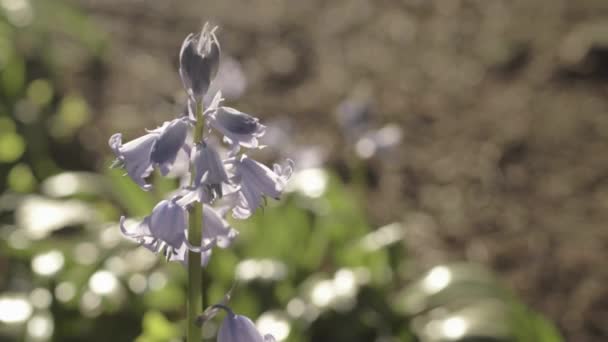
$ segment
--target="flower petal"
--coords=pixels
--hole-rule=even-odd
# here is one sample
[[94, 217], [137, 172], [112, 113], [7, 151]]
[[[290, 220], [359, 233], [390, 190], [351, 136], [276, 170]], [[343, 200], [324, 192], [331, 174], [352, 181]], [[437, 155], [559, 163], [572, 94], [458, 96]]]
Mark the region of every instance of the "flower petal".
[[[195, 146], [194, 156], [195, 172], [196, 170], [194, 181], [195, 186], [199, 186], [203, 183], [213, 185], [219, 185], [222, 183], [228, 182], [228, 176], [221, 158], [215, 147], [209, 143], [202, 143]], [[206, 179], [202, 182], [203, 176], [207, 175]]]
[[212, 28], [207, 24], [205, 24], [200, 34], [196, 35], [192, 34], [188, 35], [182, 44], [180, 52], [180, 64], [179, 73], [185, 88], [190, 96], [198, 100], [202, 100], [208, 90], [211, 80], [217, 73], [219, 67], [220, 51], [219, 43], [215, 34], [216, 27]]
[[220, 213], [212, 207], [208, 205], [204, 205], [203, 210], [203, 244], [212, 240], [216, 241], [218, 247], [223, 248], [228, 248], [239, 234], [236, 230], [232, 228], [226, 220], [224, 220]]
[[217, 342], [264, 342], [264, 339], [250, 319], [244, 316], [231, 313], [228, 313], [223, 321], [218, 334]]
[[178, 153], [184, 144], [188, 133], [189, 124], [184, 120], [180, 118], [172, 121], [165, 125], [152, 147], [150, 159], [153, 163], [159, 165], [162, 174], [167, 175], [176, 159]]
[[259, 148], [258, 138], [262, 137], [265, 132], [265, 126], [259, 123], [259, 119], [230, 107], [220, 106], [209, 119], [209, 125], [225, 136], [223, 138], [230, 143], [240, 145], [249, 148]]
[[159, 135], [153, 132], [140, 137], [125, 144], [122, 144], [122, 135], [119, 133], [115, 134], [110, 138], [109, 143], [116, 156], [117, 160], [124, 166], [129, 176], [144, 190], [148, 190], [152, 187], [144, 181], [149, 175], [153, 169], [150, 157], [151, 151]]
[[185, 238], [185, 232], [187, 228], [186, 221], [186, 212], [184, 208], [179, 205], [173, 200], [163, 200], [155, 206], [150, 217], [149, 228], [152, 236], [167, 243], [167, 244], [176, 249], [181, 247]]

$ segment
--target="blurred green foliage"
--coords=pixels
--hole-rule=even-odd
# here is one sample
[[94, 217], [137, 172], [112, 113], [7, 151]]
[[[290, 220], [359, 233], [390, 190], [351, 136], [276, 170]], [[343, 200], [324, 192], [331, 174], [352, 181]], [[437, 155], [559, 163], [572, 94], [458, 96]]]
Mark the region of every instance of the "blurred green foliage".
[[[120, 214], [137, 217], [145, 215], [177, 182], [154, 178], [155, 192], [144, 193], [117, 169], [106, 169], [103, 174], [83, 171], [92, 168], [84, 163], [66, 164], [64, 156], [85, 153], [77, 141], [78, 130], [91, 119], [92, 112], [81, 94], [64, 86], [61, 76], [74, 66], [64, 44], [79, 48], [90, 61], [100, 58], [105, 40], [84, 15], [59, 1], [0, 1], [0, 181], [3, 190], [0, 196], [0, 321], [0, 339], [12, 341], [161, 341], [180, 340], [184, 326], [186, 273], [182, 265], [168, 262], [121, 238], [116, 222]], [[236, 311], [257, 319], [260, 326], [289, 341], [530, 341], [547, 342], [562, 341], [553, 325], [518, 301], [486, 269], [468, 264], [439, 265], [418, 279], [411, 279], [408, 255], [402, 240], [405, 227], [398, 222], [376, 229], [371, 228], [363, 210], [358, 184], [347, 186], [329, 170], [322, 169], [296, 173], [292, 191], [279, 203], [272, 202], [249, 221], [233, 223], [241, 233], [235, 248], [215, 251], [205, 275], [206, 304], [217, 303], [234, 286], [231, 304]], [[219, 319], [205, 324], [206, 339], [213, 339]], [[306, 188], [312, 183], [322, 185], [322, 191], [313, 195]]]

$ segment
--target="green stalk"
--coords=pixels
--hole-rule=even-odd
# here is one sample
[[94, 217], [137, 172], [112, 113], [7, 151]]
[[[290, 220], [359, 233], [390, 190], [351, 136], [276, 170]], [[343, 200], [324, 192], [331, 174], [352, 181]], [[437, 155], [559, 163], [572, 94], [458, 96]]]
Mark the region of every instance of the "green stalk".
[[[197, 318], [203, 311], [202, 280], [201, 254], [196, 252], [188, 251], [188, 277], [187, 330], [187, 342], [200, 342], [202, 338], [202, 329], [196, 322]], [[203, 210], [203, 204], [196, 201], [189, 211], [189, 220], [188, 237], [190, 244], [197, 246], [201, 245], [203, 224], [202, 214]], [[196, 124], [194, 134], [194, 143], [200, 143], [202, 139], [204, 127], [204, 120], [202, 114], [203, 110], [202, 105], [197, 103], [196, 114]], [[195, 174], [194, 166], [192, 163], [190, 167], [192, 182], [193, 183]]]

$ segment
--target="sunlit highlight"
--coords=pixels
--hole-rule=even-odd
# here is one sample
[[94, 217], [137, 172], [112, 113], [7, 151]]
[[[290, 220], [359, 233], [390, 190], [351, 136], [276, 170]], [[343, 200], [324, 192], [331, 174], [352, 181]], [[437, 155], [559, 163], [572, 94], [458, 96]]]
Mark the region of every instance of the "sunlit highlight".
[[446, 287], [450, 282], [452, 278], [451, 272], [447, 267], [443, 266], [437, 266], [431, 270], [427, 276], [423, 279], [422, 284], [424, 290], [430, 293], [435, 293], [440, 291]]
[[367, 250], [372, 251], [378, 250], [395, 243], [403, 239], [405, 235], [405, 230], [403, 226], [399, 223], [393, 223], [382, 227], [366, 235], [361, 241], [362, 246]]
[[89, 280], [89, 286], [94, 293], [101, 295], [105, 295], [109, 294], [113, 292], [117, 289], [118, 285], [118, 281], [114, 275], [114, 274], [108, 271], [102, 270], [97, 272], [93, 274]]
[[284, 318], [272, 312], [268, 312], [261, 315], [257, 320], [256, 325], [262, 334], [270, 334], [274, 336], [277, 341], [281, 341], [285, 340], [288, 336], [290, 332], [290, 323]]
[[459, 317], [453, 317], [445, 320], [441, 325], [441, 330], [444, 336], [448, 338], [456, 340], [462, 338], [466, 332], [467, 328], [467, 322], [463, 318]]
[[328, 176], [325, 170], [318, 168], [309, 168], [298, 172], [294, 175], [290, 185], [291, 187], [304, 195], [313, 198], [317, 198], [323, 195], [326, 191], [328, 180]]
[[76, 288], [74, 284], [70, 282], [61, 282], [61, 283], [57, 285], [54, 292], [57, 299], [62, 302], [67, 302], [73, 299], [76, 294]]
[[342, 269], [337, 271], [334, 277], [333, 284], [334, 289], [334, 293], [338, 296], [350, 297], [354, 296], [357, 290], [357, 287], [355, 275], [353, 271], [346, 269]]
[[311, 300], [313, 304], [319, 307], [324, 307], [330, 305], [335, 297], [335, 293], [334, 289], [333, 282], [329, 280], [324, 280], [317, 283], [314, 287], [311, 293]]
[[47, 340], [52, 336], [54, 328], [54, 324], [52, 318], [47, 315], [34, 315], [29, 321], [27, 325], [27, 331], [29, 336], [35, 339], [42, 340]]
[[63, 254], [57, 250], [53, 250], [48, 252], [36, 255], [32, 260], [31, 263], [32, 270], [36, 273], [43, 276], [51, 276], [55, 274], [63, 268], [65, 260]]
[[52, 295], [48, 289], [42, 288], [37, 288], [32, 290], [29, 297], [30, 301], [35, 308], [41, 309], [45, 309], [49, 307], [52, 301]]
[[84, 242], [76, 245], [74, 249], [74, 253], [75, 261], [79, 263], [84, 265], [88, 265], [92, 264], [96, 262], [99, 256], [99, 250], [95, 244], [88, 242]]
[[279, 261], [270, 259], [247, 259], [242, 261], [238, 264], [235, 272], [237, 280], [250, 281], [257, 279], [266, 280], [279, 280], [284, 278], [287, 273], [287, 268], [285, 264]]
[[28, 319], [32, 313], [33, 310], [31, 305], [26, 299], [17, 297], [12, 298], [8, 297], [3, 297], [5, 298], [0, 298], [0, 322], [11, 324], [21, 323]]
[[148, 283], [146, 277], [141, 274], [137, 273], [132, 275], [131, 276], [128, 281], [128, 285], [131, 290], [135, 293], [142, 293], [146, 290], [147, 284]]
[[27, 196], [25, 200], [19, 206], [16, 213], [16, 219], [18, 226], [23, 227], [30, 238], [35, 239], [40, 239], [44, 238], [54, 231], [69, 225], [75, 225], [89, 222], [95, 218], [95, 212], [88, 206], [84, 203], [76, 200], [64, 201], [51, 200], [38, 196]]

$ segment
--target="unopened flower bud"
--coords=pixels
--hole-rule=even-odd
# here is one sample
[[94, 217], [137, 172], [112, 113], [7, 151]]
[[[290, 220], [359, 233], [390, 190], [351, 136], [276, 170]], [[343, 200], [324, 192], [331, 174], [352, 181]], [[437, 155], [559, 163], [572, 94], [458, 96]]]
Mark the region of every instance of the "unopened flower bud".
[[180, 66], [179, 73], [185, 88], [189, 95], [198, 101], [202, 101], [202, 99], [206, 93], [212, 80], [217, 73], [219, 67], [220, 55], [220, 46], [215, 33], [216, 27], [211, 28], [207, 22], [199, 35], [191, 34], [187, 36], [182, 45], [180, 53]]

